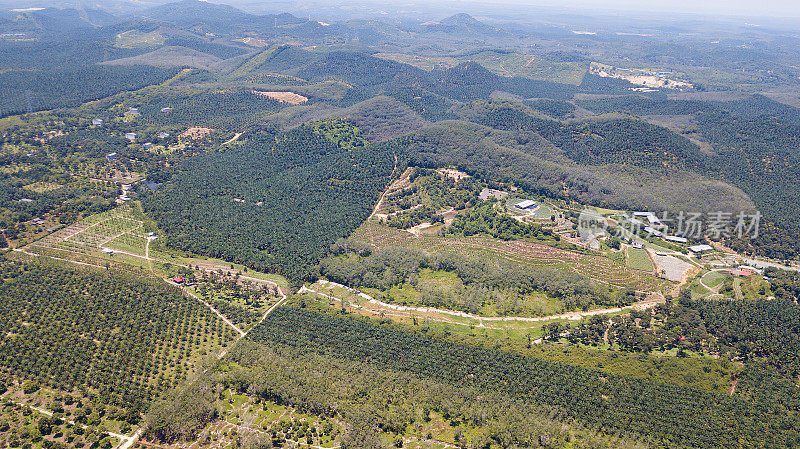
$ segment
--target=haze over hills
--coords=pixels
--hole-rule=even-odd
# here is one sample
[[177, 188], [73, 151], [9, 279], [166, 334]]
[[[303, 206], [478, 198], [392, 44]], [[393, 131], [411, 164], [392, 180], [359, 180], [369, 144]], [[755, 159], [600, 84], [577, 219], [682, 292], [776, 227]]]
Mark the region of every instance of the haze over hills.
[[800, 242], [795, 210], [800, 198], [800, 57], [792, 23], [690, 15], [605, 14], [538, 7], [514, 15], [521, 4], [418, 4], [214, 3], [195, 0], [91, 3], [0, 1], [0, 447], [22, 448], [444, 448], [658, 448], [797, 447], [800, 442]]

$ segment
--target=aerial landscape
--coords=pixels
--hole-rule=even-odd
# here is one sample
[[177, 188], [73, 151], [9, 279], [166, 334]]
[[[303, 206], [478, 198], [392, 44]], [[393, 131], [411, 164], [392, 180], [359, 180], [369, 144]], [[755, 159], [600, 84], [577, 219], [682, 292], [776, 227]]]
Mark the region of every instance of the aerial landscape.
[[759, 6], [741, 0], [637, 5], [624, 0], [466, 2], [190, 0], [0, 0], [0, 447], [17, 449], [525, 448], [800, 448], [800, 7], [780, 0]]

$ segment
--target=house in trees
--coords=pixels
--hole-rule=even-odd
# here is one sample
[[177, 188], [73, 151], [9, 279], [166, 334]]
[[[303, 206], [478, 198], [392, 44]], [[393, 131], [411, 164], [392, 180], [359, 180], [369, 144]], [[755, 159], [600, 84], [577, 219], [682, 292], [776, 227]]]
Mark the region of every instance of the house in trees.
[[98, 126], [102, 126], [104, 122], [102, 119], [96, 118], [92, 120], [92, 125]]
[[130, 132], [132, 133], [127, 133], [125, 134], [125, 138], [132, 142], [134, 142], [136, 139], [136, 133], [134, 133]]

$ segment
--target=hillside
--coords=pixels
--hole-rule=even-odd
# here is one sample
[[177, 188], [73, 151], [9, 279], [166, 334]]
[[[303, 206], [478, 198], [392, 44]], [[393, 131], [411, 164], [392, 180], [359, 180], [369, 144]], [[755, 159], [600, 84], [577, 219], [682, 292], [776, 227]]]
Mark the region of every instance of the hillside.
[[800, 198], [800, 60], [794, 19], [694, 16], [671, 4], [674, 13], [645, 15], [504, 4], [351, 4], [116, 0], [56, 7], [58, 0], [42, 0], [30, 9], [0, 0], [0, 443], [0, 447], [28, 449], [227, 448], [433, 449], [794, 448], [800, 444], [800, 235], [794, 211]]
[[213, 70], [216, 64], [222, 61], [220, 58], [188, 48], [176, 46], [166, 46], [154, 51], [136, 56], [108, 61], [103, 62], [102, 65], [117, 66], [133, 66], [142, 65], [165, 68], [172, 67], [191, 67], [206, 70]]

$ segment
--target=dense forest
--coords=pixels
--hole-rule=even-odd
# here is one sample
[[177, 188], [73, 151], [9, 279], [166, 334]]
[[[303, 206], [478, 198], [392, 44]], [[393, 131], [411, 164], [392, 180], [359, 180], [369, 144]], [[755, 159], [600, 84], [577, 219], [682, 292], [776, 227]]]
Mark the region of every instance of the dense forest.
[[746, 241], [735, 240], [731, 243], [737, 250], [751, 251], [781, 260], [794, 259], [797, 255], [797, 223], [790, 218], [800, 192], [797, 182], [798, 157], [797, 152], [800, 121], [800, 110], [777, 102], [760, 95], [753, 95], [740, 100], [726, 102], [686, 101], [632, 97], [578, 102], [582, 106], [598, 112], [623, 112], [643, 116], [652, 115], [689, 116], [693, 119], [687, 129], [699, 133], [700, 137], [713, 145], [715, 153], [702, 160], [685, 159], [689, 167], [698, 172], [729, 181], [746, 192], [753, 200], [767, 221], [759, 238]]
[[[393, 325], [377, 325], [367, 321], [317, 313], [296, 308], [280, 308], [250, 335], [249, 339], [291, 347], [308, 356], [322, 353], [353, 362], [366, 360], [378, 370], [388, 370], [421, 375], [444, 383], [504, 397], [526, 404], [552, 407], [565, 417], [611, 433], [647, 439], [671, 446], [727, 447], [731, 437], [744, 443], [769, 447], [792, 446], [798, 442], [797, 429], [789, 424], [792, 420], [791, 403], [781, 406], [774, 403], [755, 405], [741, 399], [609, 374], [498, 351], [456, 344], [405, 331]], [[517, 435], [511, 434], [510, 444], [531, 445], [530, 434]]]
[[182, 164], [173, 179], [156, 192], [144, 198], [144, 207], [168, 233], [167, 244], [178, 249], [224, 258], [261, 270], [276, 272], [297, 281], [312, 278], [317, 263], [337, 239], [346, 236], [369, 216], [380, 192], [388, 183], [394, 167], [396, 150], [393, 144], [366, 144], [354, 126], [307, 125], [287, 133], [258, 132], [247, 136], [244, 144], [200, 155]]

